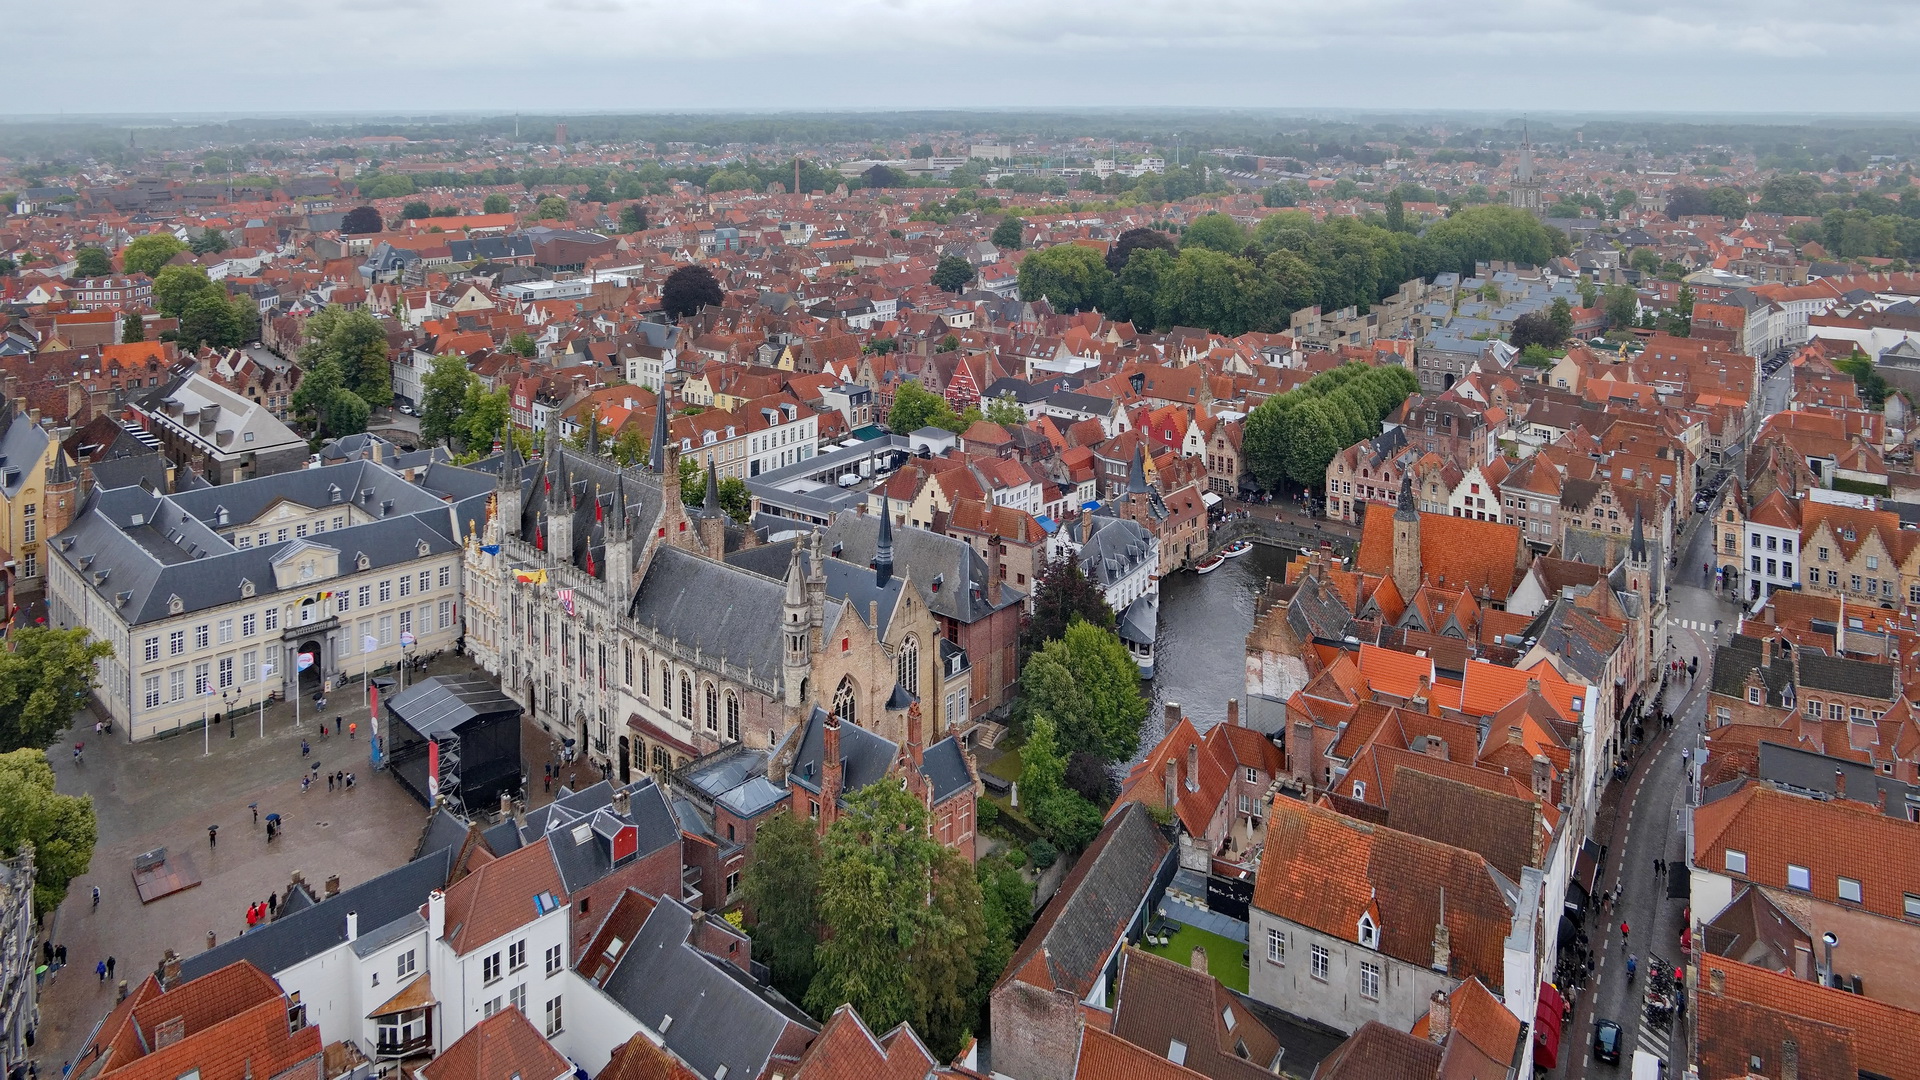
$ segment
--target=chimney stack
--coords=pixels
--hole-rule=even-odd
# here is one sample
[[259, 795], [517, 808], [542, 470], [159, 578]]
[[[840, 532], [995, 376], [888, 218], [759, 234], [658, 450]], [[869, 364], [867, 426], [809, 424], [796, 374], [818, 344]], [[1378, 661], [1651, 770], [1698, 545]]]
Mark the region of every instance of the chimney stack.
[[1444, 1044], [1450, 1035], [1450, 1000], [1444, 991], [1436, 990], [1431, 994], [1428, 1014], [1429, 1024], [1429, 1039], [1436, 1044]]
[[325, 897], [330, 898], [338, 895], [340, 891], [340, 881], [339, 877], [336, 873], [335, 875], [329, 875], [325, 882]]
[[1532, 760], [1532, 789], [1535, 795], [1543, 801], [1549, 798], [1551, 785], [1551, 764], [1548, 758], [1542, 754], [1535, 754]]
[[499, 808], [499, 813], [502, 820], [509, 818], [512, 812], [512, 800], [510, 792], [504, 790], [500, 793]]
[[165, 987], [170, 989], [178, 985], [181, 972], [181, 960], [178, 954], [172, 949], [168, 949], [163, 956], [162, 969], [162, 982]]
[[630, 816], [630, 803], [631, 797], [629, 789], [623, 788], [614, 793], [612, 800], [612, 809], [615, 814], [623, 818]]
[[1837, 798], [1846, 798], [1846, 776], [1843, 770], [1835, 769], [1835, 781]]
[[1774, 643], [1771, 636], [1763, 636], [1761, 640], [1762, 650], [1762, 668], [1770, 668], [1772, 663], [1773, 649]]
[[823, 829], [833, 816], [832, 809], [836, 804], [840, 791], [841, 769], [840, 740], [840, 717], [830, 714], [823, 728], [823, 744], [820, 787], [822, 807], [821, 821]]
[[1187, 755], [1186, 774], [1186, 785], [1189, 791], [1198, 790], [1198, 768], [1199, 746], [1197, 742], [1189, 744]]
[[1168, 809], [1174, 808], [1178, 801], [1178, 763], [1176, 759], [1169, 757], [1165, 766], [1165, 804]]
[[437, 941], [445, 937], [446, 906], [446, 896], [443, 890], [433, 890], [428, 897], [430, 939]]
[[357, 940], [358, 934], [358, 918], [357, 911], [350, 911], [346, 914], [345, 927], [346, 941], [351, 943]]
[[1231, 727], [1241, 726], [1240, 712], [1239, 707], [1240, 703], [1238, 698], [1230, 698], [1227, 703], [1226, 724]]
[[923, 720], [919, 701], [912, 701], [907, 710], [906, 748], [909, 761], [914, 770], [919, 770], [923, 762]]
[[1182, 716], [1180, 704], [1170, 701], [1165, 704], [1164, 710], [1165, 726], [1169, 732], [1178, 724]]

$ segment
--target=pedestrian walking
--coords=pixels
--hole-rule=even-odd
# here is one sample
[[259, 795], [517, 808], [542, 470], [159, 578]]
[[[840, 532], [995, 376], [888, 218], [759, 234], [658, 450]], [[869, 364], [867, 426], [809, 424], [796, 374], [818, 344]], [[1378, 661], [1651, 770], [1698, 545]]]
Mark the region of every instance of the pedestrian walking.
[[351, 788], [355, 786], [355, 782], [354, 773], [348, 772], [345, 776], [345, 781], [346, 787]]
[[302, 758], [308, 757], [310, 753], [310, 746], [307, 740], [303, 738], [301, 742], [301, 754]]
[[92, 899], [92, 906], [97, 909], [99, 905], [101, 897], [100, 889], [96, 886], [91, 889]]
[[56, 946], [54, 953], [56, 965], [60, 967], [66, 966], [68, 958], [67, 947], [62, 944]]
[[107, 966], [104, 959], [97, 962], [96, 967], [97, 978], [100, 983], [105, 983], [107, 974]]
[[272, 844], [276, 830], [276, 826], [274, 822], [269, 820], [266, 831], [266, 839], [267, 843]]
[[312, 782], [312, 778], [310, 774], [303, 774], [301, 781], [301, 787], [303, 796], [307, 792]]
[[252, 821], [253, 825], [258, 826], [259, 820], [258, 803], [249, 803], [249, 808], [252, 814]]
[[1628, 923], [1623, 921], [1620, 926], [1623, 944], [1628, 941], [1630, 928]]
[[110, 955], [106, 960], [106, 969], [108, 980], [113, 980], [116, 966], [116, 958]]
[[350, 722], [348, 725], [349, 736], [351, 741], [357, 738], [357, 722]]
[[277, 894], [270, 894], [266, 901], [269, 914], [269, 917], [273, 917], [277, 912]]
[[328, 774], [327, 779], [327, 785], [329, 793], [333, 793], [335, 786], [334, 778], [332, 774]]
[[208, 826], [208, 835], [210, 848], [217, 846], [217, 834], [219, 827], [216, 823]]

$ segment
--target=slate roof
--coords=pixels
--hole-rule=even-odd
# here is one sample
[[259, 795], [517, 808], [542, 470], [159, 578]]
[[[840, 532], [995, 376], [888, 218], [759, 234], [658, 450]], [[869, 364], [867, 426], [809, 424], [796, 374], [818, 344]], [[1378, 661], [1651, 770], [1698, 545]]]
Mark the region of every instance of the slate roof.
[[1085, 998], [1129, 928], [1168, 859], [1172, 847], [1143, 804], [1128, 802], [1115, 811], [1037, 919], [1001, 977], [1001, 983], [1016, 980], [1049, 989], [1067, 988], [1078, 998]]
[[1082, 570], [1090, 580], [1104, 588], [1112, 585], [1138, 569], [1141, 564], [1154, 560], [1153, 536], [1145, 527], [1130, 519], [1090, 514], [1078, 517], [1067, 526], [1069, 539], [1080, 546], [1078, 557]]
[[243, 935], [181, 960], [181, 980], [192, 980], [243, 959], [272, 975], [345, 943], [346, 913], [356, 911], [362, 935], [416, 914], [431, 892], [445, 886], [457, 847], [436, 851], [295, 913], [278, 918]]
[[[900, 754], [901, 746], [857, 724], [841, 723], [839, 741], [843, 767], [841, 790], [842, 798], [884, 778]], [[923, 749], [921, 773], [928, 780], [934, 805], [972, 786], [973, 779], [956, 738], [951, 736]], [[817, 794], [823, 767], [824, 725], [828, 713], [816, 704], [805, 721], [787, 737], [801, 740], [788, 771], [789, 781]]]
[[[910, 526], [897, 526], [893, 532], [895, 574], [909, 577], [926, 605], [934, 613], [969, 624], [1024, 600], [1024, 592], [1002, 585], [999, 604], [989, 601], [986, 588], [991, 569], [966, 541]], [[879, 516], [841, 513], [824, 530], [829, 549], [840, 544], [840, 559], [858, 566], [868, 566], [874, 559], [879, 533]], [[970, 586], [979, 585], [977, 595]]]
[[[784, 582], [714, 561], [669, 546], [659, 545], [631, 605], [631, 615], [639, 623], [684, 646], [699, 649], [709, 663], [722, 660], [770, 684], [779, 686], [784, 660], [782, 639], [778, 631], [784, 614]], [[836, 622], [841, 604], [828, 601], [828, 626]]]
[[1480, 854], [1509, 880], [1518, 881], [1524, 867], [1539, 867], [1544, 844], [1534, 802], [1401, 765], [1397, 767], [1386, 798], [1389, 827]]
[[[418, 544], [426, 542], [429, 556], [456, 551], [444, 503], [380, 466], [358, 462], [322, 469], [302, 470], [165, 496], [137, 487], [93, 491], [83, 502], [73, 523], [49, 544], [50, 557], [64, 559], [129, 626], [170, 618], [169, 598], [179, 596], [185, 613], [239, 601], [241, 581], [251, 582], [258, 596], [277, 593], [275, 563], [307, 547], [338, 550], [341, 576], [354, 574], [357, 556], [366, 555], [372, 570], [409, 563], [419, 558]], [[222, 507], [233, 526], [252, 519], [284, 497], [314, 508], [330, 505], [329, 485], [339, 488], [342, 500], [366, 492], [361, 509], [377, 515], [393, 504], [386, 517], [298, 540], [238, 549], [219, 534]], [[294, 583], [287, 591], [313, 592], [323, 581]]]
[[[650, 777], [629, 786], [629, 813], [623, 818], [608, 805], [589, 811], [553, 806], [543, 824], [556, 867], [566, 891], [571, 895], [607, 877], [615, 868], [609, 841], [615, 831], [629, 823], [637, 827], [636, 857], [642, 858], [668, 847], [678, 848], [681, 838], [679, 824], [660, 786]], [[579, 826], [586, 825], [588, 833], [584, 841], [577, 840]]]
[[709, 957], [692, 946], [693, 912], [675, 900], [661, 897], [601, 988], [612, 1000], [661, 1037], [667, 1048], [701, 1075], [711, 1078], [722, 1065], [731, 1077], [759, 1077], [783, 1034], [794, 1024], [809, 1031], [819, 1030], [808, 1016], [770, 988], [756, 983], [732, 965]]
[[1758, 638], [1736, 633], [1728, 644], [1716, 647], [1712, 668], [1711, 693], [1744, 699], [1747, 675], [1758, 671], [1767, 687], [1767, 705], [1777, 708], [1786, 706], [1792, 681], [1791, 660], [1784, 655], [1784, 650], [1776, 647], [1771, 665], [1762, 666], [1762, 646]]
[[1809, 649], [1799, 649], [1799, 686], [1806, 691], [1820, 690], [1891, 701], [1898, 692], [1896, 681], [1897, 668], [1893, 665], [1832, 656]]

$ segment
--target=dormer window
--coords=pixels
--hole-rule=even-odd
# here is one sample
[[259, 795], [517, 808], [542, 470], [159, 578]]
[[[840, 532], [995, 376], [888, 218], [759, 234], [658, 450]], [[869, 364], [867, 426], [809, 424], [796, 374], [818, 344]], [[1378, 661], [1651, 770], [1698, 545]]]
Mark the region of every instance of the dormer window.
[[1750, 704], [1758, 705], [1763, 703], [1762, 690], [1758, 687], [1749, 687], [1747, 693], [1747, 697]]
[[1360, 945], [1367, 948], [1378, 949], [1378, 927], [1369, 913], [1363, 913], [1358, 925], [1358, 940]]

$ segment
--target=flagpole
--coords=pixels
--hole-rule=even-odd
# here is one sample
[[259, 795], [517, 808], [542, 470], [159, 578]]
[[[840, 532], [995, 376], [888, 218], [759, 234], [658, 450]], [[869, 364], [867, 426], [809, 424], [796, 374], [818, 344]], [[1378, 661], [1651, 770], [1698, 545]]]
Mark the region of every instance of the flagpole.
[[203, 756], [210, 756], [210, 722], [207, 711], [207, 699], [209, 695], [203, 692]]

